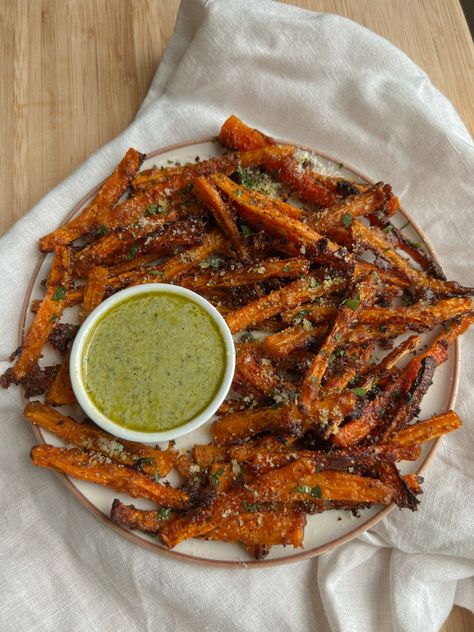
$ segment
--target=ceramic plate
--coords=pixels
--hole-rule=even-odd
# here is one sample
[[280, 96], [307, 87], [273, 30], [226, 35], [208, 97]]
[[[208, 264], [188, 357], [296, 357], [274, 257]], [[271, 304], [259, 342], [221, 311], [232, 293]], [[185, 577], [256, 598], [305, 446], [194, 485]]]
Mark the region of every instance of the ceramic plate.
[[[266, 559], [259, 561], [252, 560], [240, 545], [194, 539], [184, 542], [171, 551], [160, 545], [158, 541], [138, 532], [131, 532], [112, 523], [108, 517], [113, 500], [116, 496], [126, 503], [133, 503], [141, 509], [153, 508], [153, 504], [147, 500], [133, 499], [103, 487], [58, 474], [81, 503], [102, 521], [121, 535], [155, 553], [163, 554], [178, 559], [210, 565], [259, 567], [294, 562], [325, 552], [359, 535], [387, 515], [394, 507], [373, 507], [362, 511], [359, 518], [355, 518], [348, 511], [329, 511], [309, 517], [305, 532], [304, 549], [296, 550], [290, 547], [274, 546]], [[448, 361], [437, 369], [433, 384], [423, 400], [421, 415], [422, 419], [453, 407], [457, 384], [458, 346], [457, 342], [450, 347]], [[171, 146], [149, 154], [142, 168], [165, 165], [177, 161], [182, 163], [193, 162], [198, 155], [201, 160], [223, 154], [218, 142], [205, 140]], [[25, 297], [20, 326], [20, 345], [25, 329], [29, 326], [32, 317], [29, 307], [32, 300], [42, 297], [41, 281], [46, 278], [50, 265], [51, 255], [42, 256], [34, 272]], [[304, 148], [316, 158], [315, 170], [356, 179], [362, 182], [371, 182], [356, 170], [343, 164], [341, 160]], [[423, 473], [436, 448], [437, 441], [424, 446], [422, 454], [418, 462], [401, 462], [400, 467], [402, 474]], [[434, 254], [426, 238], [416, 224], [404, 210], [391, 219], [396, 226], [400, 227], [410, 220], [410, 224], [404, 231], [409, 238], [422, 243]], [[209, 423], [175, 442], [178, 449], [190, 448], [193, 444], [209, 442], [211, 437], [208, 431]], [[33, 425], [33, 429], [39, 441], [55, 445], [63, 445], [55, 436]], [[98, 188], [88, 193], [64, 219], [68, 221], [85, 207]], [[81, 410], [63, 407], [66, 413], [81, 419]], [[72, 309], [67, 309], [62, 320], [75, 321]], [[36, 470], [36, 476], [43, 476], [43, 471]]]

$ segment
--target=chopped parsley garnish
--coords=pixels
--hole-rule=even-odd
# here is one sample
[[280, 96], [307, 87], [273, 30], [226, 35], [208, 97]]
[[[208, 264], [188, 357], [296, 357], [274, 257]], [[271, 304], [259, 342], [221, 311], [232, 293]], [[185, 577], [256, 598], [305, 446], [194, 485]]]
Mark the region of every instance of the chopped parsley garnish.
[[52, 314], [49, 319], [50, 322], [54, 322], [58, 319], [58, 315], [56, 314]]
[[383, 228], [383, 232], [388, 233], [393, 231], [395, 227], [391, 224], [389, 224]]
[[321, 489], [319, 485], [311, 488], [311, 495], [318, 498], [322, 498], [323, 497]]
[[319, 283], [316, 278], [312, 277], [311, 276], [309, 283], [311, 288], [316, 288], [319, 284]]
[[164, 271], [160, 270], [152, 269], [154, 270], [149, 270], [148, 274], [155, 276], [160, 276], [164, 275]]
[[161, 507], [157, 512], [158, 516], [163, 519], [166, 519], [170, 517], [171, 512], [171, 508], [167, 508]]
[[218, 485], [219, 481], [219, 477], [224, 473], [224, 469], [223, 468], [219, 468], [215, 473], [210, 474], [210, 481], [211, 485], [216, 486]]
[[61, 286], [57, 286], [52, 296], [52, 300], [57, 301], [64, 300], [64, 297], [65, 299], [67, 293], [65, 288]]
[[412, 247], [418, 250], [422, 248], [422, 244], [418, 242], [413, 241], [409, 239], [407, 239], [407, 243]]
[[130, 260], [134, 259], [138, 251], [138, 247], [137, 246], [133, 246], [130, 250], [126, 256], [127, 261], [128, 260]]
[[352, 215], [349, 213], [345, 213], [342, 217], [342, 222], [345, 227], [348, 228], [352, 220]]
[[151, 216], [153, 216], [165, 212], [165, 210], [161, 205], [157, 204], [152, 204], [147, 208], [146, 213], [146, 215]]
[[286, 272], [289, 272], [291, 269], [289, 265], [285, 265], [283, 269], [285, 273]]
[[242, 233], [244, 237], [248, 237], [253, 234], [251, 229], [245, 224], [241, 224], [240, 227], [241, 233]]
[[242, 502], [242, 506], [245, 510], [250, 512], [254, 512], [258, 510], [258, 505], [256, 502], [252, 503], [249, 505], [247, 501], [243, 500]]
[[401, 231], [402, 230], [409, 226], [411, 222], [409, 221], [407, 221], [399, 230]]
[[160, 478], [160, 477], [156, 463], [155, 462], [154, 473], [154, 478], [155, 482], [159, 482]]
[[359, 292], [357, 292], [354, 298], [346, 300], [345, 305], [350, 308], [350, 309], [355, 310], [357, 309], [360, 303], [360, 296]]
[[205, 259], [200, 263], [200, 267], [201, 269], [205, 269], [210, 268], [215, 270], [219, 268], [221, 265], [222, 261], [223, 261], [221, 257], [217, 255], [211, 255]]
[[293, 491], [295, 493], [302, 493], [309, 494], [312, 492], [312, 488], [308, 485], [302, 485], [294, 488]]
[[355, 387], [350, 389], [354, 394], [360, 397], [365, 397], [367, 394], [367, 389], [364, 389], [359, 387]]
[[101, 225], [97, 231], [97, 235], [99, 236], [103, 236], [107, 234], [108, 232], [107, 228], [105, 225]]
[[328, 359], [328, 364], [331, 365], [334, 361], [336, 357], [334, 353], [331, 353]]

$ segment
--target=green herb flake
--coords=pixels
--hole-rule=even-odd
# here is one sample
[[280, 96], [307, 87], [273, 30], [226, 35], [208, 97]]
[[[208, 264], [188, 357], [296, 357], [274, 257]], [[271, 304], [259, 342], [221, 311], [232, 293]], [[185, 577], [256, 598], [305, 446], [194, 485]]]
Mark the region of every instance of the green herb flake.
[[319, 485], [312, 487], [311, 490], [311, 495], [317, 498], [323, 498], [323, 495], [321, 489]]
[[320, 380], [319, 379], [317, 376], [311, 376], [311, 382], [316, 383]]
[[146, 213], [146, 215], [151, 216], [153, 216], [165, 212], [165, 210], [161, 205], [157, 204], [152, 204], [147, 208]]
[[410, 246], [418, 250], [422, 249], [422, 244], [418, 242], [413, 241], [409, 239], [408, 238], [407, 242]]
[[328, 359], [328, 364], [331, 365], [332, 365], [334, 361], [336, 356], [335, 355], [333, 352], [332, 355], [331, 353]]
[[241, 224], [240, 229], [243, 236], [247, 238], [248, 237], [253, 234], [251, 229], [245, 224]]
[[355, 387], [350, 389], [351, 391], [352, 392], [359, 397], [366, 397], [368, 391], [365, 389], [359, 387]]
[[291, 269], [289, 265], [285, 265], [283, 269], [284, 272], [290, 272]]
[[346, 300], [345, 305], [350, 308], [350, 309], [355, 310], [359, 307], [360, 303], [360, 295], [358, 291], [353, 299]]
[[212, 473], [214, 474], [210, 474], [210, 477], [209, 477], [211, 485], [213, 486], [217, 486], [219, 482], [219, 478], [217, 475], [217, 474]]
[[400, 231], [403, 230], [411, 224], [411, 223], [412, 222], [408, 221], [399, 229]]
[[130, 250], [126, 256], [127, 261], [128, 260], [130, 260], [134, 259], [138, 251], [138, 247], [137, 246], [133, 246]]
[[345, 227], [348, 228], [351, 223], [352, 219], [352, 215], [349, 213], [345, 213], [342, 217], [342, 222]]
[[395, 227], [391, 224], [389, 224], [383, 228], [383, 232], [386, 233], [392, 232], [393, 231]]
[[107, 234], [108, 232], [108, 230], [106, 226], [105, 225], [101, 225], [97, 231], [97, 236], [103, 236]]
[[57, 286], [52, 296], [52, 300], [56, 301], [60, 301], [65, 299], [67, 293], [65, 288], [61, 286]]
[[319, 283], [316, 278], [312, 277], [311, 276], [309, 283], [311, 288], [316, 288], [319, 284]]
[[54, 322], [58, 319], [58, 315], [56, 314], [52, 314], [49, 319], [50, 322]]
[[164, 275], [164, 271], [160, 270], [152, 269], [154, 270], [149, 270], [148, 274], [152, 275], [153, 276], [162, 276]]
[[156, 463], [155, 462], [154, 473], [154, 478], [155, 482], [159, 482], [160, 478], [160, 477]]
[[157, 511], [158, 516], [163, 519], [168, 519], [170, 516], [171, 512], [171, 508], [167, 508], [163, 507]]
[[299, 493], [310, 494], [311, 492], [311, 487], [308, 485], [301, 485], [303, 486], [298, 486], [293, 489], [294, 494], [295, 493]]
[[314, 473], [316, 474], [320, 472], [321, 471], [323, 466], [322, 463], [318, 463], [318, 464], [315, 469]]

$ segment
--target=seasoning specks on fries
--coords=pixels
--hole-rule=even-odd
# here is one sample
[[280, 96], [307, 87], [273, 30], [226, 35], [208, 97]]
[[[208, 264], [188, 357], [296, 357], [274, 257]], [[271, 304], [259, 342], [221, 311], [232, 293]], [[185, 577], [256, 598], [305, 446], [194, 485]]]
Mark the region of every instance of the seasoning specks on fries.
[[[421, 444], [459, 428], [462, 422], [453, 410], [419, 421], [420, 405], [438, 366], [448, 358], [448, 346], [473, 323], [471, 289], [446, 279], [431, 255], [391, 223], [400, 205], [390, 186], [381, 182], [371, 186], [315, 172], [310, 155], [291, 145], [282, 145], [231, 115], [221, 128], [219, 140], [229, 153], [191, 164], [140, 169], [144, 156], [131, 148], [80, 215], [40, 239], [40, 251], [53, 253], [44, 298], [31, 306], [35, 316], [11, 367], [0, 379], [2, 387], [20, 383], [29, 397], [44, 394], [46, 403], [30, 400], [24, 411], [26, 419], [56, 435], [69, 447], [35, 446], [31, 452], [32, 463], [155, 502], [156, 509], [140, 509], [115, 499], [110, 513], [114, 523], [153, 535], [170, 548], [191, 537], [240, 543], [259, 560], [275, 545], [303, 546], [306, 516], [337, 508], [353, 512], [374, 504], [416, 509], [422, 481], [417, 475], [401, 476], [396, 463], [419, 459]], [[78, 323], [112, 293], [135, 284], [170, 282], [199, 292], [221, 312], [236, 339], [237, 360], [233, 386], [235, 397], [223, 403], [217, 419], [210, 425], [211, 443], [194, 445], [189, 454], [179, 454], [171, 445], [165, 450], [116, 439], [88, 421], [77, 421], [52, 407], [74, 404], [68, 369], [69, 350], [77, 328], [62, 322], [64, 309], [76, 306]], [[48, 343], [64, 353], [61, 365], [40, 366], [43, 349]], [[419, 334], [395, 342], [396, 337], [412, 332], [433, 333], [431, 341], [422, 349]], [[172, 469], [181, 476], [181, 485], [171, 486], [165, 478]], [[386, 357], [374, 358], [380, 347], [393, 347]], [[401, 362], [408, 353], [413, 354], [404, 367]]]

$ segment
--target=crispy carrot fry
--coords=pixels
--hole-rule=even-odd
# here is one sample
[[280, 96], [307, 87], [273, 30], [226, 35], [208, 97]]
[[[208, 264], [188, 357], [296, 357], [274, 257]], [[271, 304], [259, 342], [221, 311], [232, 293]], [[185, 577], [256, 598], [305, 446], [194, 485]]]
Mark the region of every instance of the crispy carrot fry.
[[137, 245], [140, 239], [159, 230], [165, 223], [173, 221], [177, 216], [176, 210], [153, 216], [143, 226], [132, 229], [120, 230], [105, 236], [82, 249], [75, 257], [75, 276], [80, 278], [86, 276], [91, 267], [101, 265], [106, 265], [110, 263], [114, 263], [118, 256], [124, 255], [128, 258], [133, 259], [134, 250], [138, 250]]
[[191, 452], [193, 460], [200, 468], [204, 470], [208, 468], [215, 462], [223, 462], [227, 460], [228, 448], [225, 446], [221, 446], [209, 444], [195, 444], [193, 447]]
[[326, 323], [333, 320], [337, 315], [338, 311], [337, 306], [341, 303], [341, 299], [328, 297], [329, 298], [317, 300], [312, 303], [306, 303], [289, 309], [282, 312], [281, 315], [283, 322], [295, 325], [302, 324], [304, 318], [314, 324], [321, 323]]
[[25, 417], [34, 424], [38, 425], [51, 432], [65, 441], [96, 454], [101, 454], [115, 463], [136, 468], [153, 477], [156, 473], [160, 476], [166, 476], [173, 466], [177, 457], [177, 453], [171, 449], [165, 450], [134, 442], [118, 439], [94, 425], [87, 423], [79, 423], [42, 404], [38, 402], [29, 402], [24, 411]]
[[46, 395], [46, 402], [53, 406], [59, 406], [73, 404], [77, 401], [71, 384], [69, 370], [69, 362], [70, 352], [68, 351], [53, 382], [49, 388]]
[[114, 287], [118, 288], [127, 286], [160, 282], [167, 282], [177, 279], [214, 253], [224, 250], [226, 243], [225, 239], [221, 233], [215, 231], [208, 234], [201, 245], [196, 246], [170, 258], [162, 264], [142, 270], [134, 270], [122, 274], [110, 279], [110, 284]]
[[331, 293], [345, 286], [346, 281], [338, 277], [320, 283], [316, 277], [310, 276], [304, 279], [300, 279], [255, 301], [249, 303], [244, 307], [228, 315], [226, 321], [233, 334], [256, 324], [277, 314], [285, 307], [290, 307]]
[[461, 420], [455, 412], [451, 410], [449, 412], [434, 416], [427, 420], [419, 422], [410, 426], [394, 435], [391, 440], [400, 445], [409, 445], [415, 443], [423, 443], [453, 431], [462, 426]]
[[58, 245], [66, 245], [89, 232], [95, 227], [100, 225], [100, 216], [104, 211], [109, 212], [125, 191], [144, 160], [145, 156], [131, 147], [112, 174], [107, 178], [90, 204], [75, 218], [65, 225], [40, 239], [40, 251], [45, 252], [53, 251]]
[[271, 361], [263, 356], [260, 348], [253, 345], [241, 345], [237, 351], [236, 366], [234, 380], [250, 386], [261, 394], [269, 396], [276, 393], [287, 393], [294, 391], [294, 387], [285, 379], [280, 376], [272, 365]]
[[375, 274], [371, 274], [357, 286], [357, 290], [355, 296], [345, 302], [332, 326], [331, 330], [323, 345], [316, 356], [311, 367], [306, 376], [301, 390], [300, 405], [304, 411], [309, 412], [311, 409], [311, 405], [317, 397], [321, 386], [321, 382], [326, 370], [331, 356], [343, 337], [348, 327], [354, 320], [363, 308], [367, 306], [373, 298], [378, 284], [378, 278]]
[[196, 178], [207, 176], [218, 172], [226, 174], [230, 174], [240, 167], [257, 167], [269, 161], [273, 162], [293, 153], [294, 148], [286, 145], [281, 146], [274, 145], [266, 147], [261, 147], [239, 153], [230, 154], [216, 158], [212, 158], [198, 163], [180, 166], [155, 168], [141, 172], [132, 183], [134, 191], [144, 191], [159, 186], [162, 191], [168, 194], [190, 187]]
[[282, 509], [270, 512], [262, 511], [243, 512], [226, 520], [220, 525], [205, 534], [205, 539], [229, 542], [240, 542], [246, 545], [291, 545], [295, 548], [303, 547], [304, 528], [306, 524], [306, 517], [302, 511]]
[[375, 227], [368, 228], [360, 220], [356, 219], [351, 224], [351, 228], [353, 236], [356, 242], [372, 251], [375, 254], [388, 262], [396, 272], [402, 275], [408, 280], [415, 285], [418, 291], [428, 295], [430, 299], [434, 295], [441, 297], [462, 296], [474, 294], [474, 288], [470, 288], [464, 287], [453, 281], [445, 281], [441, 279], [436, 279], [421, 271], [417, 270], [405, 259], [398, 254], [393, 245], [381, 230]]
[[260, 261], [251, 265], [241, 266], [235, 265], [229, 270], [223, 270], [217, 273], [204, 272], [200, 271], [188, 278], [182, 280], [182, 284], [196, 291], [204, 291], [208, 288], [224, 288], [239, 287], [245, 285], [249, 285], [267, 280], [274, 277], [285, 278], [293, 278], [305, 275], [309, 269], [309, 262], [305, 259], [300, 257], [285, 259], [279, 259], [273, 258]]
[[[281, 212], [276, 206], [280, 207], [283, 203], [279, 203], [264, 195], [236, 184], [225, 176], [215, 175], [210, 178], [212, 183], [229, 196], [234, 203], [239, 214], [249, 221], [263, 227], [268, 231], [278, 237], [282, 237], [301, 246], [310, 249], [312, 258], [316, 261], [323, 263], [330, 263], [337, 268], [349, 269], [353, 265], [353, 261], [346, 249], [332, 242], [318, 233], [308, 225], [301, 221]], [[291, 205], [284, 205], [287, 209]], [[299, 212], [297, 208], [295, 214]]]
[[317, 326], [305, 323], [294, 325], [274, 334], [268, 336], [263, 343], [263, 348], [268, 355], [276, 359], [284, 357], [296, 350], [304, 348], [321, 338], [327, 333], [327, 325]]
[[334, 395], [341, 392], [358, 374], [362, 366], [368, 362], [375, 348], [375, 344], [369, 344], [363, 348], [359, 345], [350, 347], [344, 350], [343, 365], [338, 371], [327, 379], [324, 385], [323, 392], [324, 396]]
[[246, 150], [257, 149], [275, 143], [272, 139], [255, 129], [251, 129], [246, 125], [235, 115], [231, 115], [223, 124], [220, 131], [219, 139], [222, 144], [227, 147], [244, 151]]
[[211, 211], [217, 223], [225, 234], [230, 240], [240, 255], [244, 256], [246, 251], [243, 238], [237, 227], [229, 207], [223, 200], [216, 189], [203, 177], [199, 177], [194, 182], [193, 191]]
[[51, 271], [48, 278], [46, 294], [40, 305], [25, 339], [19, 356], [13, 370], [14, 381], [19, 382], [35, 366], [40, 356], [43, 347], [63, 312], [66, 297], [70, 287], [71, 261], [71, 252], [69, 248], [59, 245], [54, 255]]
[[103, 301], [107, 285], [108, 276], [108, 272], [107, 268], [98, 266], [91, 269], [84, 290], [81, 314], [81, 319], [83, 320]]
[[177, 508], [185, 507], [189, 500], [188, 496], [184, 491], [156, 482], [148, 477], [133, 470], [128, 467], [111, 463], [102, 463], [97, 457], [79, 449], [71, 449], [59, 448], [48, 445], [39, 445], [32, 448], [31, 457], [34, 465], [53, 469], [73, 477], [110, 487], [116, 491], [122, 491], [133, 497], [147, 498], [162, 506]]
[[111, 510], [110, 518], [113, 523], [134, 530], [138, 530], [145, 533], [154, 534], [158, 533], [165, 524], [176, 515], [170, 508], [161, 508], [157, 510], [143, 510], [135, 508], [134, 505], [126, 505], [118, 499], [114, 499]]
[[392, 196], [391, 187], [380, 182], [363, 192], [350, 196], [337, 205], [320, 212], [312, 222], [315, 228], [320, 231], [325, 232], [332, 227], [342, 225], [349, 226], [354, 217], [365, 217], [383, 206]]
[[395, 464], [393, 463], [384, 462], [377, 464], [376, 471], [380, 481], [391, 487], [394, 491], [393, 500], [399, 508], [408, 508], [415, 512], [419, 503], [414, 492], [410, 488], [408, 484], [401, 476]]
[[210, 429], [212, 435], [215, 442], [220, 445], [224, 444], [237, 443], [254, 435], [267, 430], [276, 430], [278, 433], [301, 434], [303, 419], [296, 406], [291, 404], [277, 408], [267, 408], [243, 411], [226, 415], [214, 421]]

